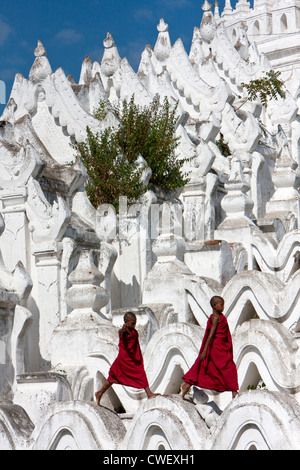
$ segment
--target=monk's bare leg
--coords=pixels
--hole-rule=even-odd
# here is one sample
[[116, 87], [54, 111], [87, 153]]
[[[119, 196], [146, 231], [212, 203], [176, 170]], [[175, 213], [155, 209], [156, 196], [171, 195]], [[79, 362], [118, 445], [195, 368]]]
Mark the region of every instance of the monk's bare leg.
[[153, 398], [161, 394], [158, 393], [153, 393], [148, 386], [147, 388], [146, 386], [145, 390], [148, 399]]
[[111, 382], [106, 381], [101, 389], [95, 393], [96, 401], [98, 405], [100, 405], [100, 401], [102, 396], [112, 384], [113, 383], [109, 383]]
[[232, 399], [233, 399], [238, 395], [238, 391], [232, 391]]
[[186, 394], [189, 390], [191, 386], [190, 384], [184, 382], [181, 384], [181, 388], [182, 392], [181, 395], [183, 400]]

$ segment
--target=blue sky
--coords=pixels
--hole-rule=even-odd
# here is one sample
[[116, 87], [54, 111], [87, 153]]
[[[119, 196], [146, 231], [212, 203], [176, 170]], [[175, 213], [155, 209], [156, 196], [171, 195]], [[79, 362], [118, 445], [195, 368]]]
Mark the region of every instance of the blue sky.
[[[6, 91], [6, 101], [8, 101], [15, 74], [20, 72], [27, 78], [34, 59], [34, 50], [39, 38], [47, 49], [47, 55], [53, 70], [62, 67], [67, 75], [71, 74], [78, 83], [81, 65], [87, 54], [91, 59], [101, 61], [103, 50], [103, 41], [109, 31], [114, 38], [121, 57], [126, 57], [133, 68], [137, 70], [141, 54], [147, 44], [154, 47], [158, 33], [156, 27], [162, 17], [168, 25], [172, 44], [180, 37], [189, 52], [194, 26], [200, 25], [204, 0], [90, 0], [83, 1], [73, 0], [1, 0], [0, 17], [0, 79], [5, 83]], [[225, 0], [219, 0], [220, 11], [224, 6]], [[231, 0], [232, 7], [236, 4], [238, 0]], [[0, 114], [3, 110], [4, 106], [0, 104]], [[215, 0], [209, 0], [212, 5]]]

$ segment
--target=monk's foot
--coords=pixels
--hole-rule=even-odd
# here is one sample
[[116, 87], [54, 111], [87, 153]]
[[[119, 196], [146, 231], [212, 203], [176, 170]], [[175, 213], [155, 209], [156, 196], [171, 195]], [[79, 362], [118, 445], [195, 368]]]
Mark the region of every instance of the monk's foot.
[[154, 393], [150, 392], [152, 393], [148, 394], [147, 398], [149, 399], [153, 398], [157, 396], [158, 396], [162, 395], [158, 393]]
[[181, 396], [183, 400], [186, 394], [189, 390], [191, 386], [191, 385], [184, 382], [181, 385]]
[[95, 393], [96, 401], [99, 406], [100, 406], [100, 401], [102, 394], [101, 395], [100, 391], [99, 391]]

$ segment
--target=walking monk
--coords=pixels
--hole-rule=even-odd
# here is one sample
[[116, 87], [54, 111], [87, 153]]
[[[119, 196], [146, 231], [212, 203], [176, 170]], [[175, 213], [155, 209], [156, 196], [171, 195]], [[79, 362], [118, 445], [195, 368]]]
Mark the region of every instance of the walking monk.
[[238, 383], [236, 366], [233, 360], [233, 349], [231, 336], [226, 317], [223, 315], [224, 305], [224, 298], [217, 296], [213, 296], [210, 302], [213, 309], [213, 313], [208, 320], [206, 329], [198, 357], [192, 367], [183, 377], [183, 382], [181, 386], [182, 394], [183, 399], [192, 385], [206, 389], [221, 392], [228, 391], [232, 391], [232, 397], [235, 398], [238, 393]]
[[109, 371], [109, 375], [105, 383], [101, 389], [95, 393], [97, 404], [100, 405], [100, 401], [102, 396], [109, 387], [113, 384], [120, 384], [140, 389], [144, 388], [148, 398], [154, 397], [158, 395], [153, 393], [150, 389], [144, 367], [143, 358], [139, 343], [138, 334], [137, 330], [135, 329], [136, 323], [136, 318], [135, 314], [131, 312], [127, 312], [124, 316], [124, 324], [119, 331], [119, 352]]

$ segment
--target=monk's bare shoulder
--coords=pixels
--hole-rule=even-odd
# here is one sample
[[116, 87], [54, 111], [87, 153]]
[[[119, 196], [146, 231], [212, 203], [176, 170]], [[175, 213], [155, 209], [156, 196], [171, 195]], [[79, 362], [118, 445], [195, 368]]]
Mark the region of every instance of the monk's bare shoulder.
[[219, 323], [220, 317], [217, 313], [213, 313], [211, 316], [211, 321], [212, 325], [217, 325], [218, 321]]

